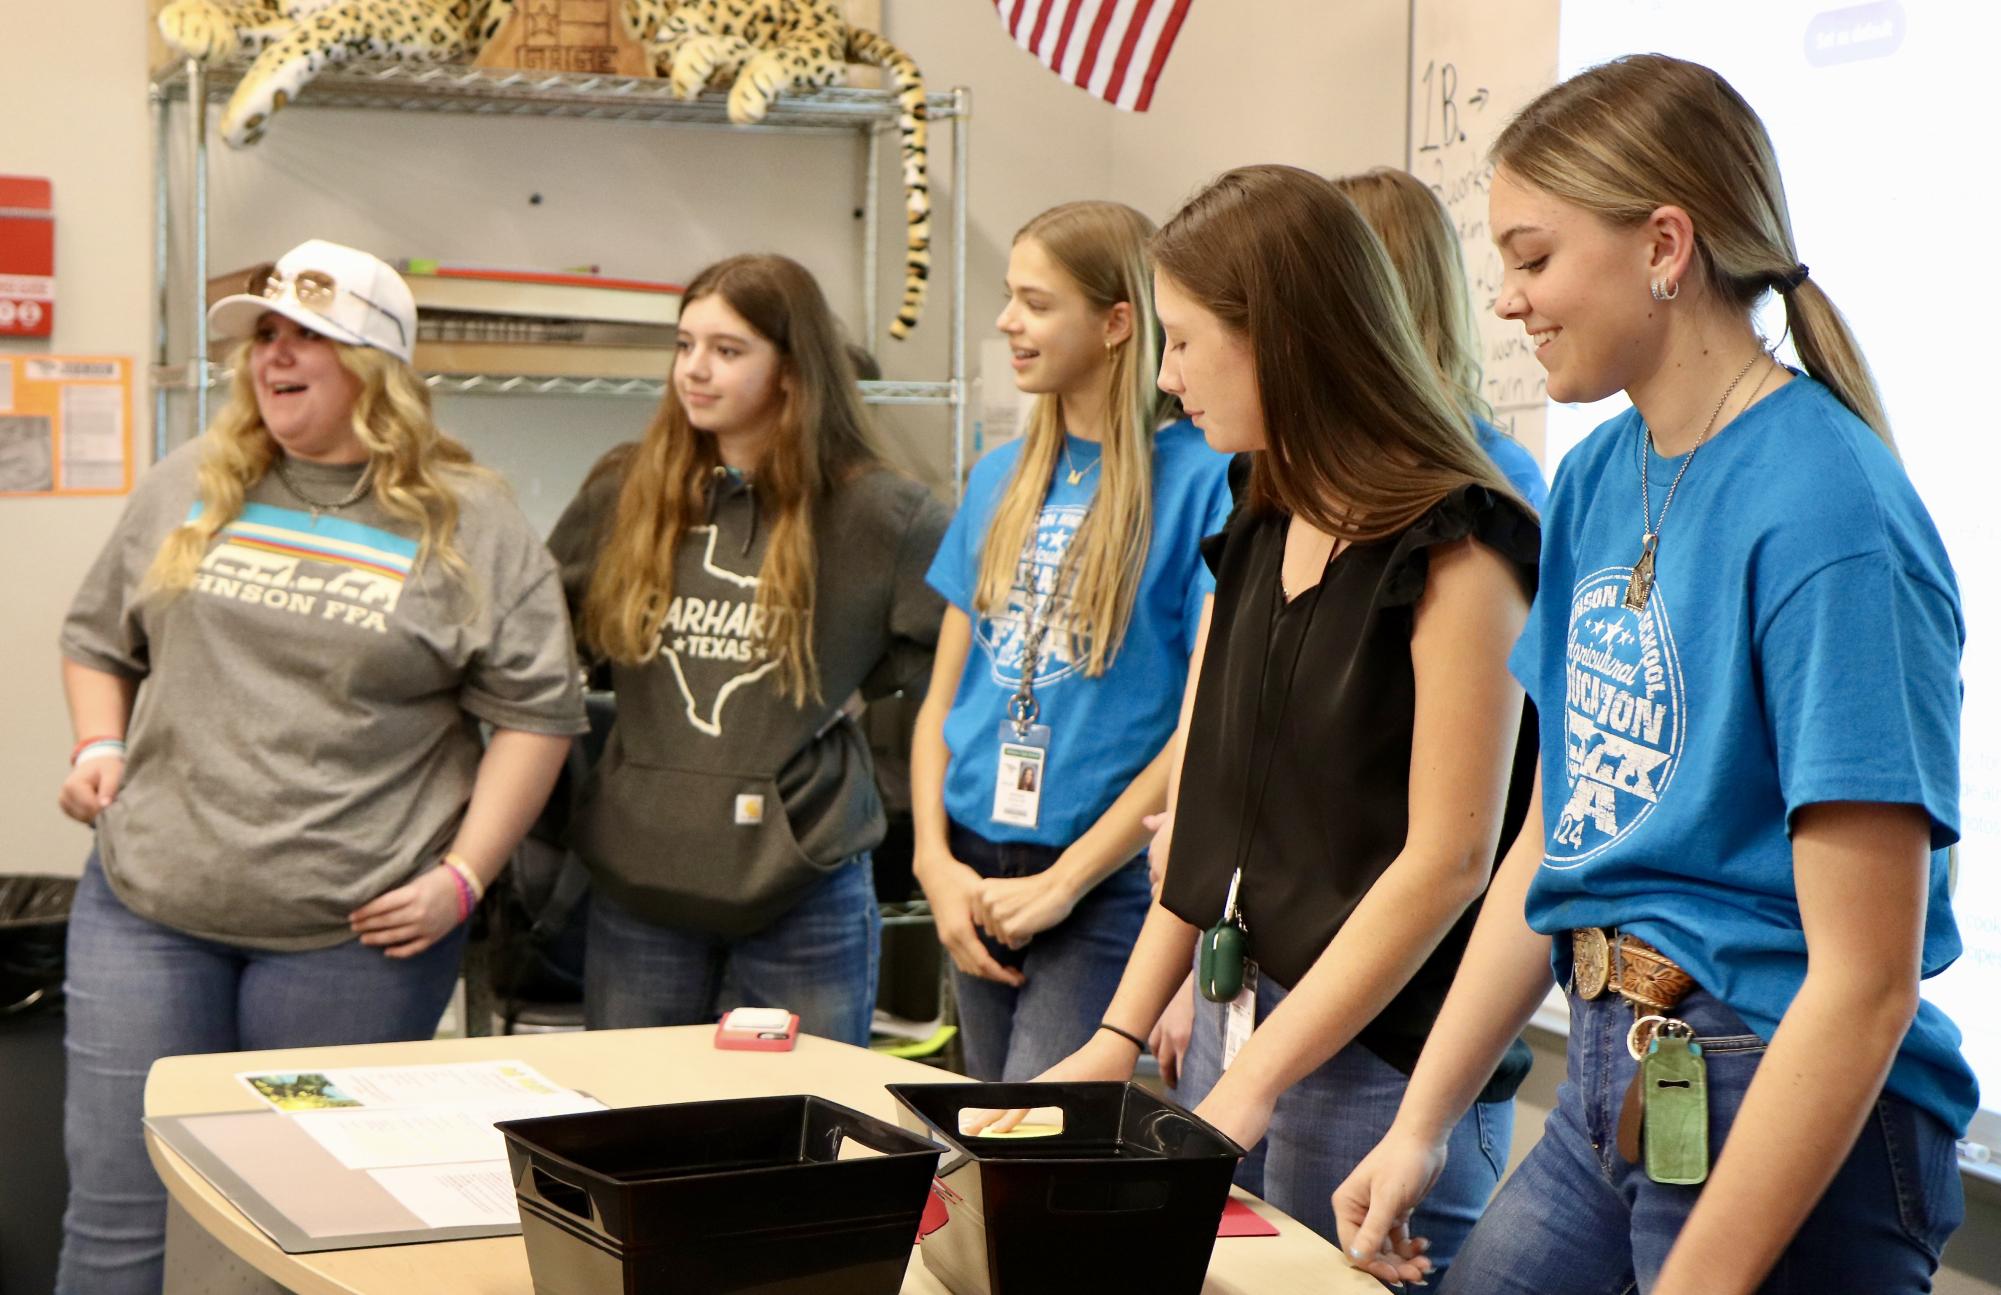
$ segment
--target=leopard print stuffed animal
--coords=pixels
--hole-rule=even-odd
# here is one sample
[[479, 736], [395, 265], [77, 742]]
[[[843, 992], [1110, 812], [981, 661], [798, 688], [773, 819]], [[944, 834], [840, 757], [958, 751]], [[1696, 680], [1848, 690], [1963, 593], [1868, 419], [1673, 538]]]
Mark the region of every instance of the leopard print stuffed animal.
[[235, 148], [256, 143], [275, 114], [325, 67], [360, 58], [437, 63], [471, 58], [511, 14], [517, 0], [172, 0], [159, 13], [158, 24], [167, 42], [191, 58], [205, 63], [241, 57], [254, 59], [225, 108], [220, 127], [224, 139]]
[[[889, 332], [906, 338], [921, 314], [930, 266], [926, 104], [922, 74], [910, 57], [876, 33], [848, 28], [834, 0], [625, 0], [624, 18], [630, 33], [647, 45], [658, 69], [685, 98], [715, 83], [729, 86], [731, 120], [746, 124], [763, 119], [774, 97], [786, 90], [826, 86], [840, 79], [849, 59], [883, 66], [896, 90], [907, 219], [906, 273], [902, 301]], [[274, 115], [322, 68], [360, 58], [421, 62], [468, 60], [494, 36], [514, 10], [517, 0], [172, 0], [159, 12], [158, 25], [168, 43], [203, 63], [245, 56], [254, 59], [223, 112], [223, 139], [236, 148], [256, 143]]]
[[899, 133], [908, 226], [905, 282], [900, 306], [889, 332], [894, 338], [906, 338], [921, 314], [930, 268], [926, 98], [921, 71], [908, 55], [876, 33], [847, 26], [836, 0], [626, 0], [627, 29], [651, 50], [659, 75], [671, 79], [676, 94], [688, 99], [711, 85], [728, 88], [730, 120], [742, 124], [762, 120], [775, 97], [787, 91], [828, 86], [842, 79], [847, 61], [876, 64], [885, 70], [898, 95]]

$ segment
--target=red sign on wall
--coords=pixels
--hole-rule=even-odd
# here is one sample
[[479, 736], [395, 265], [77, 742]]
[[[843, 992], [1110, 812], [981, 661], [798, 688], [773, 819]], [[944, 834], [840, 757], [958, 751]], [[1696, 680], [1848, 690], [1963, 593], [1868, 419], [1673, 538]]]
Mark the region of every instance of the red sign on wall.
[[0, 176], [0, 336], [48, 337], [52, 332], [54, 305], [54, 222], [51, 182], [45, 178]]

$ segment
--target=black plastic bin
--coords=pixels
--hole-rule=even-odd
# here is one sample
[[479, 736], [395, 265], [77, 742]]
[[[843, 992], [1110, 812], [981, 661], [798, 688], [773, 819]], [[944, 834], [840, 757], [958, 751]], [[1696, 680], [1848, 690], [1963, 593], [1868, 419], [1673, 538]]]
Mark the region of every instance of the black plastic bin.
[[[1036, 1295], [1069, 1290], [1145, 1291], [1150, 1295], [1197, 1295], [1202, 1287], [1234, 1171], [1245, 1152], [1223, 1133], [1136, 1083], [891, 1085], [906, 1127], [929, 1132], [956, 1150], [940, 1170], [934, 1190], [945, 1206], [945, 1222], [931, 1221], [921, 1243], [925, 1267], [956, 1295]], [[964, 1108], [1057, 1107], [1063, 1112], [1063, 1131], [1055, 1135], [1015, 1140], [959, 1135], [958, 1112]]]
[[502, 1123], [535, 1292], [539, 1295], [895, 1295], [904, 1280], [941, 1148], [927, 1139], [816, 1096], [787, 1096], [641, 1107]]

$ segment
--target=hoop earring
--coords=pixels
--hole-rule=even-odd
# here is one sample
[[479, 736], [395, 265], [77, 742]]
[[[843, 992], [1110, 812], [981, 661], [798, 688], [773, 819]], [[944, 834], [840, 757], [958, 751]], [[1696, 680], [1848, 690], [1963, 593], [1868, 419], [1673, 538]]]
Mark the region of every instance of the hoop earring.
[[1677, 298], [1679, 293], [1679, 283], [1662, 278], [1654, 280], [1650, 286], [1651, 297], [1657, 302], [1668, 302]]

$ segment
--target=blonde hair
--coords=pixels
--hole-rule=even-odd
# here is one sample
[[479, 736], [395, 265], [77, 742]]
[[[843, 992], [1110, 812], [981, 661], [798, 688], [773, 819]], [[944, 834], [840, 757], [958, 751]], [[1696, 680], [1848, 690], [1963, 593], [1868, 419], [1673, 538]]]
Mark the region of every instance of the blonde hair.
[[1867, 362], [1839, 311], [1813, 279], [1786, 290], [1799, 262], [1782, 181], [1770, 137], [1755, 111], [1718, 73], [1699, 64], [1656, 54], [1632, 55], [1589, 69], [1541, 94], [1512, 121], [1493, 146], [1492, 160], [1517, 178], [1616, 226], [1636, 226], [1665, 204], [1685, 209], [1695, 227], [1696, 271], [1717, 298], [1748, 313], [1765, 291], [1781, 288], [1788, 329], [1805, 369], [1894, 448], [1888, 417]]
[[1385, 167], [1336, 179], [1333, 183], [1348, 196], [1381, 239], [1406, 298], [1421, 342], [1441, 377], [1470, 418], [1490, 418], [1493, 410], [1483, 395], [1479, 340], [1468, 290], [1460, 244], [1448, 210], [1430, 188], [1408, 172]]
[[[1154, 228], [1144, 215], [1121, 203], [1084, 200], [1049, 209], [1023, 226], [1012, 241], [1034, 239], [1100, 312], [1128, 302], [1132, 315], [1130, 336], [1111, 349], [1106, 369], [1107, 415], [1099, 479], [1089, 512], [1070, 542], [1070, 575], [1065, 625], [1069, 654], [1087, 676], [1100, 676], [1116, 657], [1131, 617], [1151, 539], [1154, 432], [1166, 406], [1153, 384], [1161, 348], [1146, 247]], [[1065, 442], [1060, 395], [1044, 392], [1033, 405], [1020, 457], [1003, 491], [984, 540], [972, 599], [975, 610], [985, 615], [1005, 606], [1017, 577], [1017, 565], [1034, 532]]]
[[[383, 512], [418, 529], [417, 568], [433, 557], [465, 586], [471, 575], [454, 542], [462, 506], [448, 473], [491, 478], [463, 445], [441, 432], [433, 420], [429, 389], [407, 362], [381, 351], [327, 339], [342, 367], [361, 383], [351, 411], [351, 429], [367, 452], [370, 493]], [[281, 453], [261, 419], [250, 369], [251, 343], [245, 342], [233, 355], [230, 395], [206, 432], [197, 478], [198, 513], [168, 534], [156, 553], [142, 588], [176, 594], [190, 587], [207, 550], [222, 529], [241, 514], [248, 490], [266, 475]]]
[[[781, 255], [734, 256], [707, 268], [687, 286], [683, 307], [711, 294], [720, 298], [778, 351], [787, 383], [775, 433], [751, 480], [757, 501], [778, 515], [758, 575], [754, 618], [763, 651], [781, 660], [782, 691], [797, 707], [821, 695], [812, 635], [816, 590], [815, 514], [830, 489], [879, 464], [848, 347], [816, 281], [802, 265]], [[661, 627], [673, 599], [676, 552], [685, 534], [704, 515], [721, 461], [716, 439], [693, 428], [671, 384], [640, 443], [613, 451], [593, 470], [592, 480], [614, 471], [624, 476], [609, 535], [590, 578], [578, 627], [585, 646], [617, 662], [638, 666], [658, 653]]]
[[1152, 248], [1159, 269], [1247, 344], [1252, 354], [1268, 447], [1252, 456], [1249, 504], [1258, 509], [1278, 508], [1337, 538], [1360, 544], [1399, 534], [1454, 490], [1475, 483], [1513, 499], [1519, 496], [1475, 441], [1472, 424], [1457, 407], [1429, 358], [1381, 240], [1334, 182], [1298, 168], [1265, 164], [1226, 172], [1190, 200], [1156, 235]]

